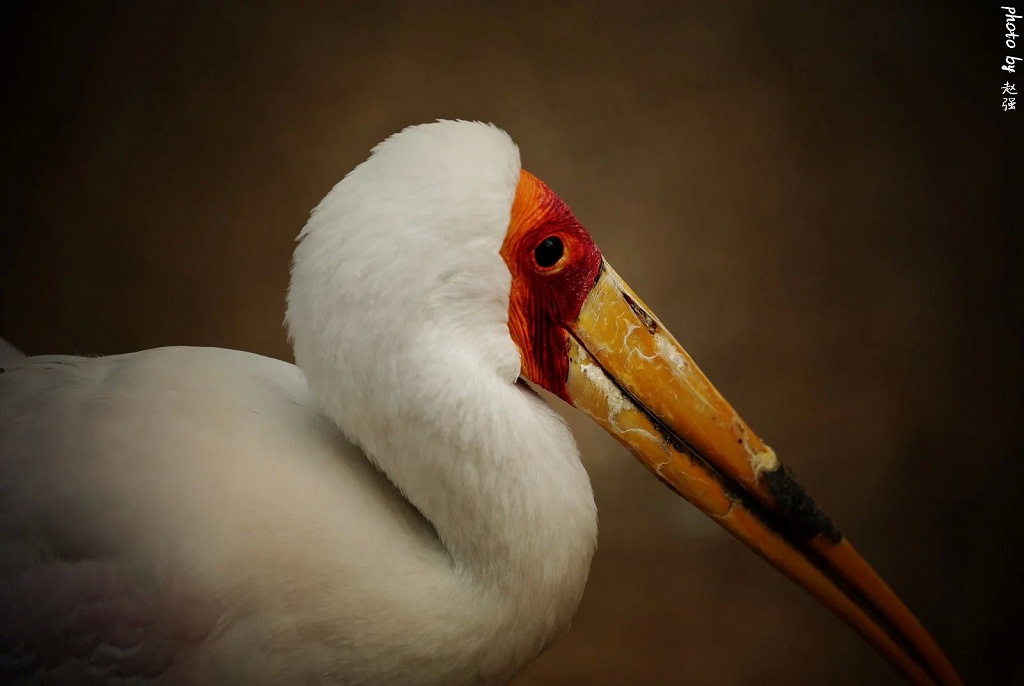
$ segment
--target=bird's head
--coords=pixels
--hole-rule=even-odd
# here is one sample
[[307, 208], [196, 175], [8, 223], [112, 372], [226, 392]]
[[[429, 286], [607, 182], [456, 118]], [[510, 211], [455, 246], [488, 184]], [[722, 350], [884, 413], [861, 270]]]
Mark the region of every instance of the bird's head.
[[[444, 121], [410, 128], [388, 139], [328, 195], [311, 217], [297, 251], [287, 315], [297, 354], [313, 387], [340, 384], [349, 388], [342, 414], [358, 422], [364, 407], [380, 409], [389, 399], [366, 396], [389, 384], [361, 377], [369, 367], [408, 376], [418, 365], [398, 366], [393, 362], [444, 348], [447, 355], [466, 356], [491, 369], [510, 384], [523, 377], [585, 412], [632, 452], [657, 477], [830, 608], [917, 683], [960, 684], [957, 674], [915, 617], [843, 537], [776, 457], [709, 381], [657, 317], [608, 265], [591, 237], [556, 192], [520, 166], [518, 149], [503, 131], [480, 123]], [[329, 387], [317, 395], [333, 403]]]

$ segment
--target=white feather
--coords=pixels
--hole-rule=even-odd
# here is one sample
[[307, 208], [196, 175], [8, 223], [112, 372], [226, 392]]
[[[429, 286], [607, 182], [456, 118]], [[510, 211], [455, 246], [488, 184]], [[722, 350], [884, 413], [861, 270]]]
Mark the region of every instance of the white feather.
[[[106, 358], [36, 357], [16, 362], [0, 375], [0, 604], [0, 670], [73, 678], [86, 674], [168, 683], [470, 684], [507, 682], [567, 626], [580, 598], [596, 539], [594, 500], [571, 435], [556, 414], [518, 379], [520, 357], [507, 329], [510, 276], [499, 255], [519, 171], [519, 153], [507, 134], [491, 126], [466, 122], [440, 122], [404, 130], [383, 143], [315, 209], [296, 249], [287, 319], [299, 367], [246, 353], [214, 349], [168, 348]], [[58, 647], [58, 660], [32, 646]]]

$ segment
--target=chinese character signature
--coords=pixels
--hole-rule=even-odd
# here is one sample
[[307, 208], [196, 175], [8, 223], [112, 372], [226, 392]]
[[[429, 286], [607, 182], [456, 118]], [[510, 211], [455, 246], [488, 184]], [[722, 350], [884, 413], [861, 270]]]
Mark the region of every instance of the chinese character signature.
[[[1017, 96], [1016, 85], [1007, 81], [1001, 88], [1003, 96], [1009, 95]], [[1002, 107], [1003, 111], [1015, 110], [1015, 97], [1004, 97], [1002, 101]]]

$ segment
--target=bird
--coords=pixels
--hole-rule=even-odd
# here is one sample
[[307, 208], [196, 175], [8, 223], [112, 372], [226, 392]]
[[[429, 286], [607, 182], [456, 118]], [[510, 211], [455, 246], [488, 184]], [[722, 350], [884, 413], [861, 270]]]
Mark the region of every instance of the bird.
[[596, 544], [597, 518], [593, 492], [572, 434], [538, 388], [578, 409], [601, 425], [655, 475], [845, 620], [915, 684], [960, 684], [960, 678], [933, 639], [706, 377], [659, 319], [613, 269], [563, 199], [521, 165], [519, 149], [507, 132], [486, 122], [443, 120], [405, 128], [380, 143], [316, 206], [296, 240], [285, 321], [296, 364], [237, 350], [176, 346], [102, 357], [23, 355], [12, 347], [0, 347], [0, 684], [504, 684], [513, 679], [566, 630], [581, 599]]

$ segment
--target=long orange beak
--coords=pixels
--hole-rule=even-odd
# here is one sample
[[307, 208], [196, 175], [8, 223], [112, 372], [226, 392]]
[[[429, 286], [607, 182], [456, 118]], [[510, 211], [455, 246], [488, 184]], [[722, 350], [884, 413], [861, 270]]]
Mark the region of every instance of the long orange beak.
[[606, 262], [575, 321], [567, 324], [570, 334], [570, 362], [566, 389], [574, 404], [605, 428], [661, 480], [827, 606], [917, 684], [963, 684], [959, 676], [930, 635], [882, 579], [841, 534], [765, 444], [749, 428], [666, 329]]

